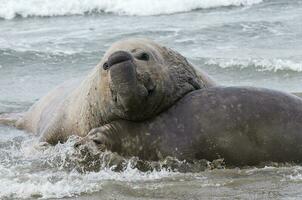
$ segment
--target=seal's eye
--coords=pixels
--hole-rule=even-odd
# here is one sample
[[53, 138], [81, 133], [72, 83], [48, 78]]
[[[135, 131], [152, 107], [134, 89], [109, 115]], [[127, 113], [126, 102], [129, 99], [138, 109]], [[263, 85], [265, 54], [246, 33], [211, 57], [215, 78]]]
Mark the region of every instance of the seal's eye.
[[141, 52], [141, 53], [135, 56], [136, 58], [140, 60], [147, 61], [149, 60], [149, 54], [145, 52]]

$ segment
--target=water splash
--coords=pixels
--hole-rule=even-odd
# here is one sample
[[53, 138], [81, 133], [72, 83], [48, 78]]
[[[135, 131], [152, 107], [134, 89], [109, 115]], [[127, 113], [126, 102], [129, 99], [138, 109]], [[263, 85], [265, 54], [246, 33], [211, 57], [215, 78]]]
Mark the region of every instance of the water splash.
[[[108, 152], [101, 153], [95, 149], [87, 147], [79, 148], [74, 148], [75, 143], [81, 138], [72, 136], [66, 143], [53, 146], [41, 145], [36, 138], [22, 135], [11, 139], [8, 145], [0, 147], [1, 160], [0, 163], [0, 199], [11, 198], [18, 198], [22, 199], [33, 198], [40, 198], [44, 199], [51, 198], [59, 198], [76, 196], [84, 193], [89, 194], [102, 190], [104, 184], [109, 181], [117, 181], [131, 183], [139, 181], [152, 181], [179, 176], [181, 173], [176, 170], [180, 166], [184, 167], [185, 163], [172, 158], [168, 158], [160, 162], [153, 163], [156, 168], [151, 168], [151, 163], [144, 162], [135, 157], [129, 158], [123, 158], [114, 153]], [[186, 168], [186, 170], [192, 169], [197, 170], [201, 166], [200, 171], [212, 166], [208, 162], [204, 161], [195, 166], [195, 168]], [[9, 142], [9, 138], [6, 139], [3, 143]]]

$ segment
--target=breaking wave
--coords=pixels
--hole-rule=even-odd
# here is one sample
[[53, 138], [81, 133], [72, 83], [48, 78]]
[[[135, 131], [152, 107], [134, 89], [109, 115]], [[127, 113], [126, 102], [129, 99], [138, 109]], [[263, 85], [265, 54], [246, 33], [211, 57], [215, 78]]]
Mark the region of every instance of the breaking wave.
[[185, 1], [181, 0], [171, 0], [167, 1], [153, 0], [126, 0], [128, 1], [120, 0], [29, 0], [25, 1], [21, 0], [2, 0], [0, 10], [0, 18], [8, 19], [12, 19], [18, 16], [24, 17], [24, 18], [32, 16], [48, 17], [55, 16], [76, 15], [80, 15], [92, 13], [112, 13], [120, 15], [134, 15], [145, 16], [150, 15], [171, 14], [181, 12], [186, 12], [198, 9], [204, 9], [231, 6], [248, 6], [260, 3], [264, 0], [189, 0]]
[[270, 71], [274, 72], [281, 71], [287, 71], [302, 72], [302, 62], [295, 62], [291, 60], [283, 59], [232, 59], [216, 58], [214, 59], [209, 59], [204, 62], [206, 63], [204, 64], [217, 66], [221, 68], [237, 68], [242, 69], [249, 68], [253, 68], [257, 71]]

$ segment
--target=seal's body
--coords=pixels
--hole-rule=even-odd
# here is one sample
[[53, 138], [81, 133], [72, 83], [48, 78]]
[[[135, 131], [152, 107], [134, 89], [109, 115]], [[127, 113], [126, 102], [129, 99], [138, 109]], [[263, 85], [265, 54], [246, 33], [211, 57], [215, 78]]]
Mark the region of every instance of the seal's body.
[[219, 158], [224, 158], [227, 164], [239, 166], [257, 164], [263, 161], [290, 162], [302, 162], [302, 99], [293, 95], [273, 90], [248, 87], [214, 87], [195, 91], [188, 94], [166, 111], [152, 119], [139, 123], [124, 121], [116, 121], [98, 129], [95, 129], [85, 138], [99, 145], [126, 156], [138, 156], [143, 159], [150, 160], [157, 160], [170, 155], [182, 160], [205, 159], [212, 160]]
[[[90, 73], [84, 80], [68, 82], [56, 88], [32, 106], [28, 112], [20, 119], [16, 123], [17, 127], [40, 136], [41, 140], [55, 145], [59, 141], [63, 142], [71, 135], [86, 136], [89, 131], [93, 128], [99, 127], [112, 121], [120, 119], [136, 121], [142, 121], [155, 116], [171, 106], [186, 94], [194, 90], [214, 86], [215, 84], [205, 73], [196, 71], [190, 63], [182, 56], [177, 52], [146, 39], [129, 39], [114, 43], [106, 53], [101, 61]], [[11, 118], [0, 118], [0, 122], [11, 124]]]

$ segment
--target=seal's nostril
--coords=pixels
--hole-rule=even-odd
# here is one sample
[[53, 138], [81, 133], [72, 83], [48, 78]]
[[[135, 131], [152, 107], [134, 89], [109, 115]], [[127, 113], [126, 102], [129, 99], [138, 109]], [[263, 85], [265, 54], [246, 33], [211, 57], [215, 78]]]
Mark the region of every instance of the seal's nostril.
[[103, 65], [103, 69], [106, 70], [110, 67], [109, 66], [107, 62], [106, 61]]

